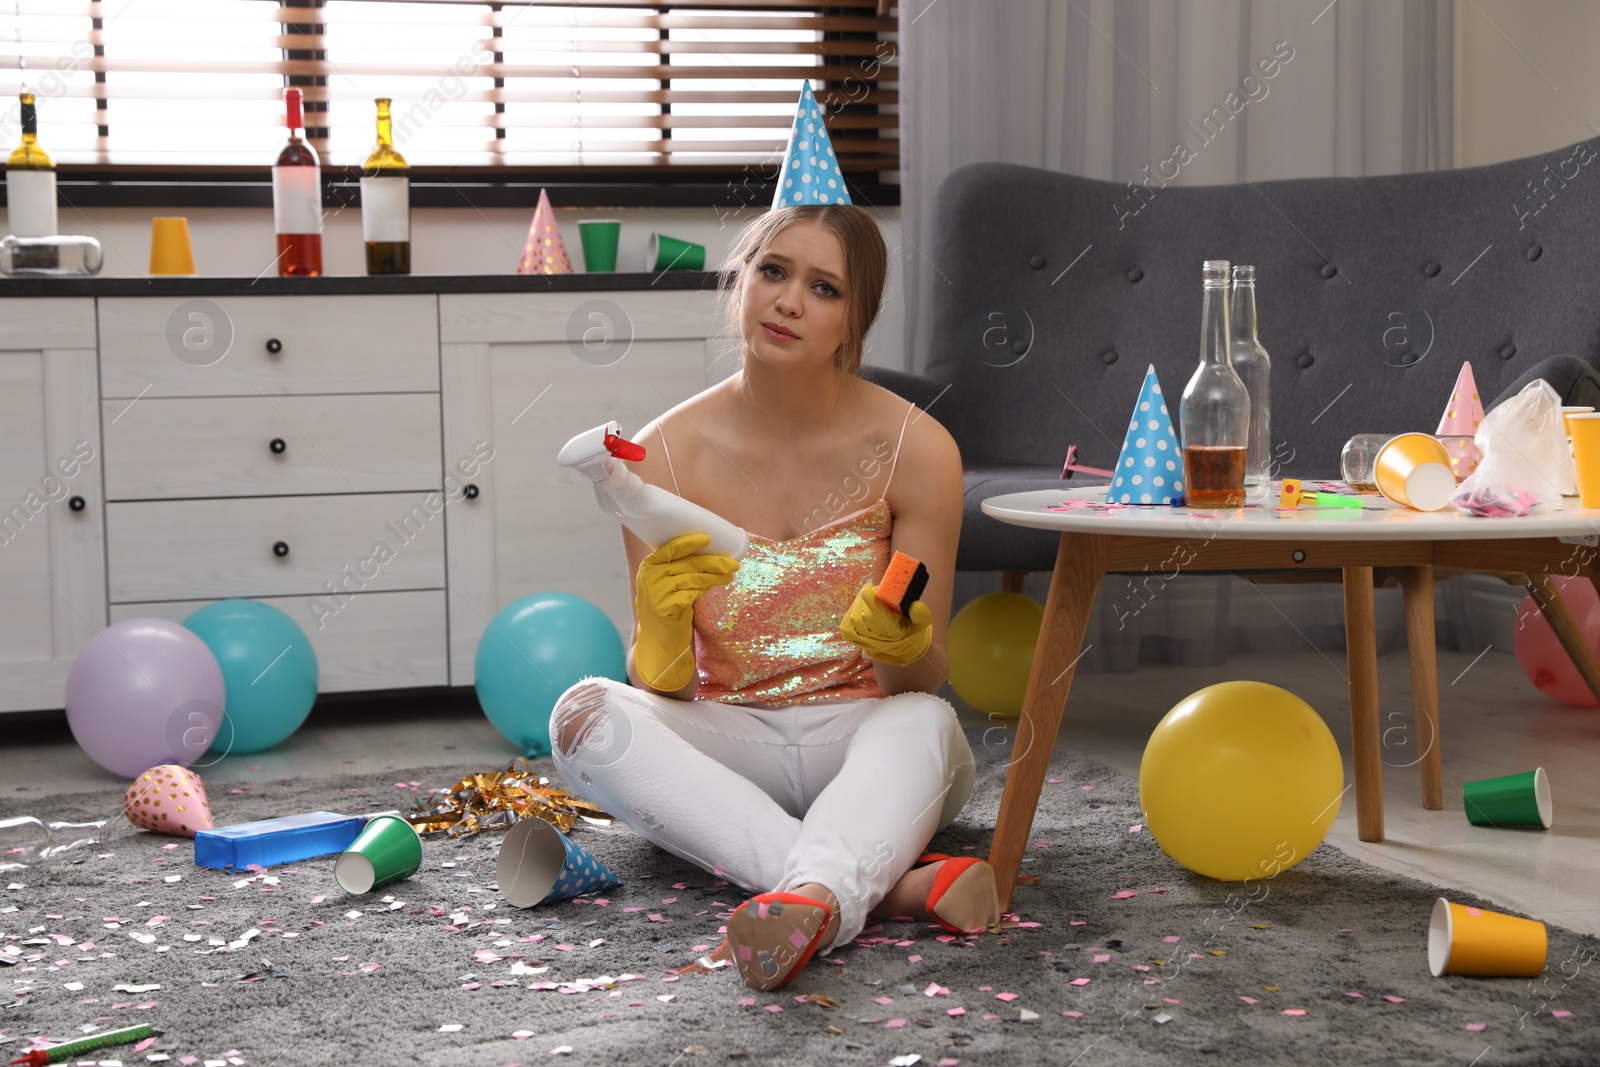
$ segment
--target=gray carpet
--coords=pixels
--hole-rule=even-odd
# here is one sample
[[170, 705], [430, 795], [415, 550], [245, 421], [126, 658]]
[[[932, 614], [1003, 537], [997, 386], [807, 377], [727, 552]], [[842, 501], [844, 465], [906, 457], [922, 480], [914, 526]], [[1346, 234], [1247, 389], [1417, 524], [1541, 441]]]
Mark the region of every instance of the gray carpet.
[[[1, 967], [0, 1050], [9, 1060], [36, 1034], [66, 1040], [90, 1024], [103, 1028], [149, 1021], [167, 1032], [150, 1050], [110, 1049], [96, 1055], [132, 1065], [164, 1052], [172, 1063], [501, 1065], [570, 1062], [655, 1065], [725, 1062], [882, 1064], [916, 1054], [923, 1064], [1374, 1064], [1592, 1064], [1600, 1060], [1600, 942], [1552, 925], [1544, 980], [1431, 978], [1426, 965], [1426, 925], [1437, 888], [1378, 870], [1325, 846], [1248, 902], [1231, 887], [1191, 875], [1160, 855], [1148, 832], [1128, 833], [1140, 819], [1136, 784], [1095, 763], [1060, 755], [1042, 800], [1025, 873], [1040, 879], [1012, 901], [1023, 925], [967, 946], [938, 941], [938, 928], [895, 922], [862, 938], [891, 938], [840, 950], [782, 991], [751, 994], [731, 972], [672, 974], [718, 940], [722, 916], [743, 897], [625, 830], [578, 829], [575, 838], [627, 882], [602, 906], [578, 902], [522, 911], [495, 902], [493, 863], [499, 838], [428, 839], [420, 873], [363, 899], [346, 896], [333, 881], [331, 858], [235, 877], [193, 867], [191, 844], [122, 829], [109, 845], [0, 877], [0, 952], [19, 946], [23, 962]], [[449, 785], [474, 767], [434, 767], [395, 775], [257, 783], [238, 793], [221, 781], [207, 784], [220, 823], [309, 810], [375, 811], [403, 806], [422, 788]], [[977, 730], [970, 736], [984, 766], [968, 809], [934, 846], [985, 850], [1000, 794], [1002, 750], [982, 748]], [[10, 791], [0, 799], [0, 816], [90, 817], [120, 801], [110, 792], [44, 803]], [[582, 978], [643, 976], [608, 988], [580, 988]], [[116, 991], [117, 984], [160, 984], [158, 991]], [[808, 993], [837, 1003], [796, 1002]]]

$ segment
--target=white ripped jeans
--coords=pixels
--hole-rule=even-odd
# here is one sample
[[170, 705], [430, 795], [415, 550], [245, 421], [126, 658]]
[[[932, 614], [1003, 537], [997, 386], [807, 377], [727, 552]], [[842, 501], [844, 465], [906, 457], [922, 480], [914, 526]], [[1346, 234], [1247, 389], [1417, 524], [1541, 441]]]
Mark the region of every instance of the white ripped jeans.
[[661, 848], [754, 893], [791, 889], [811, 882], [828, 887], [840, 902], [840, 927], [822, 954], [849, 943], [863, 928], [868, 914], [911, 867], [934, 833], [951, 822], [969, 798], [976, 765], [953, 708], [940, 697], [918, 691], [880, 698], [799, 704], [773, 709], [705, 701], [681, 701], [606, 678], [583, 679], [565, 691], [552, 710], [553, 761], [572, 791], [601, 807]]

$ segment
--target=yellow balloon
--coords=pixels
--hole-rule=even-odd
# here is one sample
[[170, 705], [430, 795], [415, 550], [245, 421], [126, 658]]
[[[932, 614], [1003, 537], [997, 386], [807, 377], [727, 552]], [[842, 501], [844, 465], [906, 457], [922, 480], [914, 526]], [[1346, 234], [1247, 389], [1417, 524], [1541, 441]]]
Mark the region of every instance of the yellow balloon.
[[1228, 681], [1199, 690], [1171, 709], [1154, 729], [1141, 760], [1139, 786], [1147, 826], [1165, 854], [1197, 873], [1227, 882], [1268, 878], [1300, 861], [1320, 844], [1336, 819], [1345, 784], [1342, 760], [1334, 738], [1317, 712], [1297, 696], [1279, 687], [1252, 681]]
[[963, 607], [949, 623], [946, 644], [952, 686], [964, 702], [987, 714], [1016, 718], [1020, 714], [1043, 616], [1043, 605], [1021, 593], [997, 592], [978, 597]]

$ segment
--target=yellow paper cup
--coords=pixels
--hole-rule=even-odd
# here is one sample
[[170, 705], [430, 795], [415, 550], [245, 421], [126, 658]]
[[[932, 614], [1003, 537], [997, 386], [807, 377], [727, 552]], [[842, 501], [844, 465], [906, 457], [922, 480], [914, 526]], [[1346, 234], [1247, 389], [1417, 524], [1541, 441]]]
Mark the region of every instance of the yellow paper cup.
[[193, 259], [187, 217], [157, 217], [152, 219], [152, 237], [149, 275], [192, 275], [196, 273]]
[[1582, 508], [1600, 508], [1600, 413], [1578, 413], [1568, 416], [1568, 425], [1570, 430], [1578, 484], [1578, 494]]
[[1456, 975], [1506, 977], [1538, 977], [1545, 969], [1547, 953], [1547, 932], [1544, 923], [1450, 902], [1441, 897], [1437, 899], [1432, 912], [1429, 933], [1429, 965], [1433, 976]]
[[1382, 446], [1375, 461], [1375, 478], [1380, 493], [1395, 503], [1424, 511], [1438, 511], [1447, 505], [1456, 488], [1456, 479], [1451, 466], [1451, 457], [1443, 444], [1435, 437], [1422, 433], [1406, 433], [1393, 438]]
[[1577, 414], [1585, 414], [1594, 412], [1595, 408], [1591, 406], [1563, 406], [1560, 410], [1562, 414], [1565, 428], [1569, 438], [1572, 432], [1570, 420], [1571, 416]]

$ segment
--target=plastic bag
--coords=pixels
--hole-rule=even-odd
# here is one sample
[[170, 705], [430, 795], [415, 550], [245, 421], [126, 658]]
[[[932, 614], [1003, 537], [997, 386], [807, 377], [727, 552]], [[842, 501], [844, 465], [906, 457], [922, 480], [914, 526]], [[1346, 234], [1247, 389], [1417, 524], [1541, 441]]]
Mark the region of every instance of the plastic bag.
[[1485, 416], [1473, 440], [1483, 458], [1471, 475], [1461, 483], [1451, 501], [1464, 514], [1483, 516], [1518, 515], [1560, 508], [1562, 496], [1576, 493], [1576, 472], [1566, 441], [1559, 394], [1544, 379], [1537, 379]]

